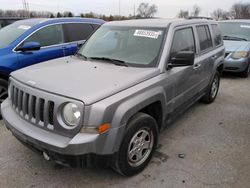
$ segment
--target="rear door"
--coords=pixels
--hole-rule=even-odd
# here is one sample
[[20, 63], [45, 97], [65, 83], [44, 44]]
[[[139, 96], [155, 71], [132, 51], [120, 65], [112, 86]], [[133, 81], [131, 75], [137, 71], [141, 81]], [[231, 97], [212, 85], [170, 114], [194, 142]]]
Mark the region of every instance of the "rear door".
[[41, 49], [37, 51], [22, 52], [18, 52], [18, 57], [21, 65], [24, 67], [37, 63], [61, 57], [65, 56], [64, 51], [64, 40], [62, 26], [61, 24], [55, 24], [57, 25], [53, 25], [47, 26], [38, 30], [31, 35], [26, 39], [24, 41], [21, 45], [26, 42], [36, 42], [40, 43], [41, 47]]
[[196, 69], [197, 75], [197, 79], [199, 80], [198, 91], [201, 91], [205, 89], [208, 85], [212, 74], [214, 63], [215, 54], [214, 49], [212, 37], [209, 25], [207, 24], [203, 24], [201, 25], [197, 25], [196, 28], [196, 32], [198, 40], [198, 47], [199, 45], [198, 52], [199, 54], [196, 59], [197, 63]]
[[67, 24], [63, 24], [64, 35], [65, 39], [65, 54], [68, 55], [74, 55], [77, 50], [89, 37], [94, 31], [96, 29], [89, 23], [65, 23]]

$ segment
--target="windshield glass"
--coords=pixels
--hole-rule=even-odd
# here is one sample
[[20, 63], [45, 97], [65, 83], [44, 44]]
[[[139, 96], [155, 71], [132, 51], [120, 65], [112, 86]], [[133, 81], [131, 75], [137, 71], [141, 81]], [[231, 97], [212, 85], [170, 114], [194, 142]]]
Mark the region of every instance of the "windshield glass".
[[107, 59], [111, 59], [121, 61], [125, 63], [130, 66], [147, 67], [153, 67], [157, 65], [158, 60], [165, 33], [165, 29], [161, 28], [152, 28], [130, 27], [103, 26], [95, 32], [79, 51], [78, 53], [83, 56], [90, 59], [92, 58], [95, 59], [100, 58]]
[[[250, 40], [250, 24], [248, 23], [233, 23], [227, 22], [229, 23], [223, 22], [225, 23], [219, 23], [219, 26], [223, 36], [229, 37], [223, 39], [234, 40]], [[236, 37], [231, 39], [230, 38], [230, 37]]]
[[23, 21], [19, 21], [12, 24], [2, 28], [1, 30], [0, 28], [0, 48], [4, 48], [6, 47], [13, 42], [19, 37], [26, 31], [32, 27], [32, 24], [27, 24]]

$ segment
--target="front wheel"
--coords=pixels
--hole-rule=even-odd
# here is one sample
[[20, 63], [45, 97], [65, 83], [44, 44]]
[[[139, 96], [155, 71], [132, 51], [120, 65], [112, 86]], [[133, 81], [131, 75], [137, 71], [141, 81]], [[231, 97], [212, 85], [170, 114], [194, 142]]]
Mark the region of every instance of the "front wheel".
[[212, 82], [209, 86], [205, 94], [202, 98], [202, 101], [209, 104], [210, 103], [212, 103], [215, 99], [218, 93], [220, 82], [220, 74], [217, 70], [213, 78]]
[[[8, 97], [8, 82], [6, 80], [2, 79], [0, 79], [0, 106], [4, 100]], [[1, 110], [0, 112], [0, 120], [2, 119]]]
[[128, 125], [127, 131], [125, 135], [119, 150], [115, 157], [115, 161], [113, 166], [114, 170], [122, 175], [127, 176], [131, 176], [140, 172], [145, 168], [151, 159], [153, 152], [155, 149], [157, 144], [158, 134], [157, 124], [154, 118], [146, 114], [142, 113], [137, 113], [131, 120]]

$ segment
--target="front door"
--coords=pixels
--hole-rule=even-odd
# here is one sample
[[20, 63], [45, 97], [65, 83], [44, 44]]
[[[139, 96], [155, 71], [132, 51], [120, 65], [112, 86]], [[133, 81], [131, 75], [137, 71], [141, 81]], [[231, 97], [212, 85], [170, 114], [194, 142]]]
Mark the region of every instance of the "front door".
[[[172, 77], [173, 78], [174, 97], [172, 101], [172, 109], [174, 110], [183, 105], [189, 100], [196, 94], [197, 94], [197, 84], [198, 82], [197, 77], [196, 64], [192, 66], [175, 67], [167, 71], [168, 77]], [[196, 53], [196, 46], [194, 38], [194, 34], [193, 27], [189, 26], [191, 27], [187, 27], [177, 28], [174, 32], [173, 41], [171, 47], [170, 55], [170, 59], [174, 57], [178, 52], [183, 51], [188, 51]]]
[[40, 43], [41, 47], [41, 49], [36, 51], [22, 52], [18, 52], [18, 56], [19, 60], [21, 66], [24, 67], [34, 64], [53, 59], [65, 56], [64, 45], [64, 38], [63, 34], [62, 25], [61, 24], [57, 24], [55, 25], [47, 26], [39, 30], [34, 33], [23, 42], [23, 43], [28, 42], [36, 42]]

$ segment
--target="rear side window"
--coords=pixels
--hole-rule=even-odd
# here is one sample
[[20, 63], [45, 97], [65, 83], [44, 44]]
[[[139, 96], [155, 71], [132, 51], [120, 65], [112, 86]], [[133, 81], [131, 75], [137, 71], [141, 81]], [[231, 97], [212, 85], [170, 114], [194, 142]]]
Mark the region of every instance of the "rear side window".
[[42, 47], [54, 45], [60, 44], [64, 43], [62, 27], [63, 26], [59, 24], [57, 25], [53, 25], [45, 27], [39, 30], [33, 34], [28, 38], [24, 41], [27, 42], [31, 42], [29, 41], [35, 42], [39, 42]]
[[190, 26], [190, 28], [181, 29], [176, 31], [175, 32], [171, 49], [171, 53], [170, 56], [171, 58], [175, 56], [178, 52], [183, 51], [191, 51], [195, 53], [195, 43], [193, 30]]
[[222, 44], [222, 36], [220, 30], [219, 31], [218, 25], [213, 24], [212, 26], [212, 30], [214, 38], [215, 45], [217, 46]]
[[65, 38], [65, 42], [73, 42], [77, 41], [86, 40], [94, 30], [94, 29], [90, 24], [84, 23], [71, 23], [67, 24], [63, 24], [64, 34]]
[[197, 30], [200, 46], [201, 51], [204, 51], [212, 47], [213, 46], [212, 43], [211, 35], [209, 29], [210, 28], [206, 25], [202, 26], [197, 26]]

